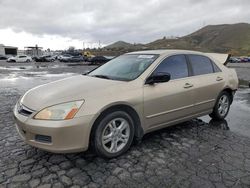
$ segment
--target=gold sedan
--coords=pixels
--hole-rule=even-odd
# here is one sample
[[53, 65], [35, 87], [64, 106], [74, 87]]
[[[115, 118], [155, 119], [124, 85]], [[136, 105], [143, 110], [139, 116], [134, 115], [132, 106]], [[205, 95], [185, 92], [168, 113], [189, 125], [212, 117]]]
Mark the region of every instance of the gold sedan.
[[155, 50], [128, 53], [114, 59], [87, 74], [75, 76], [36, 87], [25, 93], [17, 103], [14, 109], [17, 130], [26, 143], [38, 148], [57, 153], [62, 153], [84, 151], [91, 145], [98, 155], [109, 158], [116, 157], [128, 150], [132, 143], [133, 139], [141, 139], [146, 133], [185, 121], [197, 117], [209, 114], [213, 119], [222, 119], [226, 117], [238, 86], [238, 79], [235, 71], [226, 67], [228, 54], [211, 54], [191, 51], [177, 50]]

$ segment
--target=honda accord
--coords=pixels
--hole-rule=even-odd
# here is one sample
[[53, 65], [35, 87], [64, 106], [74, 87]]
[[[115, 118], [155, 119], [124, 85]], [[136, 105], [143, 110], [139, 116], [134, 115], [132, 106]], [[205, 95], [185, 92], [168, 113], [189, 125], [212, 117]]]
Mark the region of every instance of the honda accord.
[[209, 115], [214, 119], [220, 120], [225, 118], [228, 113], [238, 86], [238, 80], [235, 70], [225, 67], [229, 59], [229, 54], [218, 54], [179, 50], [155, 50], [127, 53], [114, 59], [92, 71], [87, 74], [75, 76], [36, 87], [26, 92], [18, 101], [14, 109], [14, 113], [17, 130], [25, 142], [35, 147], [58, 153], [63, 153], [84, 151], [91, 147], [98, 155], [108, 158], [117, 157], [129, 149], [133, 140], [142, 138], [146, 133], [205, 115]]

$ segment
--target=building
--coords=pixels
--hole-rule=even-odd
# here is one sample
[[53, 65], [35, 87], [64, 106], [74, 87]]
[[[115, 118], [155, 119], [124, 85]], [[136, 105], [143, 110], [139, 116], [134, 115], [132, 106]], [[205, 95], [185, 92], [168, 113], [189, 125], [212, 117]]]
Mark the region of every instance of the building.
[[18, 48], [16, 47], [10, 46], [6, 46], [2, 44], [0, 44], [0, 55], [9, 56], [13, 56], [17, 55]]
[[37, 45], [35, 46], [31, 46], [25, 47], [25, 54], [29, 56], [34, 57], [42, 56], [43, 54], [42, 47], [38, 47]]
[[24, 55], [25, 54], [25, 50], [18, 50], [17, 53], [17, 55]]

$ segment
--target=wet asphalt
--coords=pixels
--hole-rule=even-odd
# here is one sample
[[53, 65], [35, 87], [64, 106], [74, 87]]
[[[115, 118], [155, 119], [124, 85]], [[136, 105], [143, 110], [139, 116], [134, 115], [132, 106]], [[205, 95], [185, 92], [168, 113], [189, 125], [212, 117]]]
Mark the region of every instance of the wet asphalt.
[[[181, 124], [145, 135], [141, 143], [134, 144], [127, 153], [115, 159], [108, 160], [97, 157], [90, 151], [82, 153], [59, 155], [54, 154], [30, 147], [21, 140], [15, 129], [12, 114], [12, 110], [19, 97], [29, 89], [39, 85], [78, 74], [82, 74], [95, 68], [95, 66], [74, 64], [57, 63], [12, 63], [0, 62], [0, 183], [0, 187], [123, 187], [250, 187], [250, 93], [250, 89], [246, 87], [239, 88], [226, 121], [215, 122], [206, 116], [188, 121]], [[244, 67], [236, 68], [240, 77], [248, 78], [248, 72]]]

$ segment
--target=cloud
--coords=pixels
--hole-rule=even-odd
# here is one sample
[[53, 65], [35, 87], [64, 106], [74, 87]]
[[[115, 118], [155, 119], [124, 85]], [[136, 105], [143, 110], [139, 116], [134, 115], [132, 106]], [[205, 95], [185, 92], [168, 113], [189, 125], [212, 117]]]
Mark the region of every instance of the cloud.
[[8, 28], [17, 33], [25, 32], [39, 38], [46, 36], [58, 36], [75, 40], [89, 42], [97, 42], [100, 40], [105, 44], [120, 40], [124, 40], [130, 42], [148, 42], [164, 36], [181, 36], [189, 33], [205, 25], [212, 24], [232, 23], [241, 22], [250, 22], [250, 0], [219, 0], [174, 0], [116, 0], [76, 0], [72, 1], [68, 0], [17, 0], [13, 1], [9, 0], [0, 0], [0, 29], [5, 30]]

